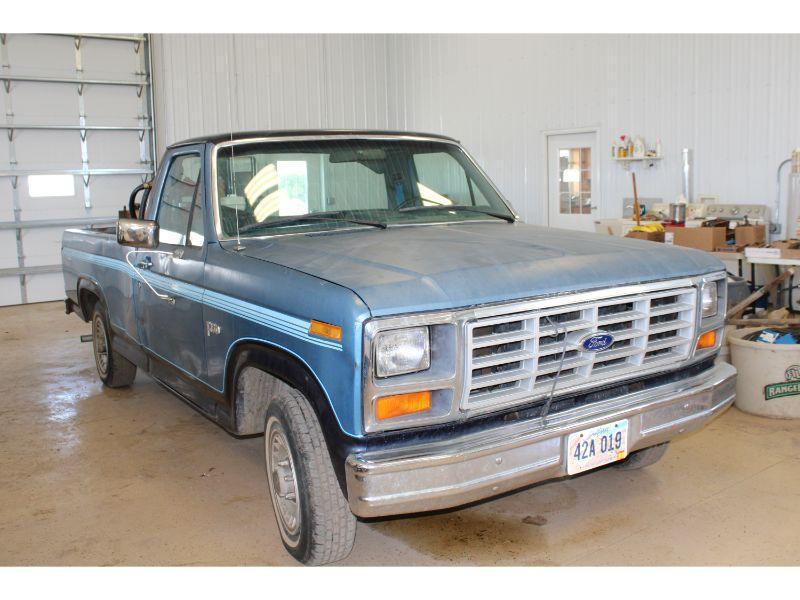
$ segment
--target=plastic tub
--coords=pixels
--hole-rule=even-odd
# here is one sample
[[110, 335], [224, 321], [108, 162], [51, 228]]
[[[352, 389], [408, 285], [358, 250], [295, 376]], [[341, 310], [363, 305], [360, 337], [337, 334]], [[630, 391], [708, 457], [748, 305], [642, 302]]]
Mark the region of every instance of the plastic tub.
[[763, 330], [763, 327], [745, 328], [728, 332], [728, 342], [730, 347], [731, 361], [738, 371], [736, 406], [743, 411], [762, 416], [776, 418], [800, 418], [800, 344], [772, 344], [742, 339], [750, 334]]

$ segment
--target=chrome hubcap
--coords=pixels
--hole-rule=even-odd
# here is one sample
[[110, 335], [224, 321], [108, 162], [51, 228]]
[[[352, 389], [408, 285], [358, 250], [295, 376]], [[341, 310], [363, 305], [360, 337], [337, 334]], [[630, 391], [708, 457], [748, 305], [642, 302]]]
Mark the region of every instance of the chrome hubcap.
[[277, 517], [285, 538], [290, 544], [300, 531], [301, 518], [300, 513], [300, 502], [297, 485], [297, 478], [294, 464], [288, 442], [280, 426], [276, 420], [270, 419], [268, 426], [266, 445], [269, 485]]
[[105, 326], [101, 317], [98, 314], [93, 321], [93, 347], [97, 368], [101, 376], [106, 376], [108, 369], [108, 343]]

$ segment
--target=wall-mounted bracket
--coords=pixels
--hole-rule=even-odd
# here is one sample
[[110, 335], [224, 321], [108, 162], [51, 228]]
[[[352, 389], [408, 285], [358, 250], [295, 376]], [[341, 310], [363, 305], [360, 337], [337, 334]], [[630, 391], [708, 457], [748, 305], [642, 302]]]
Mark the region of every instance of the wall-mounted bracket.
[[79, 51], [82, 43], [82, 36], [75, 36], [74, 41], [75, 49]]
[[137, 97], [140, 98], [142, 97], [142, 94], [144, 90], [144, 85], [140, 85], [137, 89]]
[[10, 93], [11, 84], [11, 80], [9, 79], [7, 79], [3, 81], [3, 85], [6, 93]]
[[136, 40], [134, 43], [134, 50], [136, 54], [138, 54], [142, 45], [142, 40]]
[[82, 174], [82, 178], [85, 186], [89, 186], [91, 175], [91, 174], [86, 173], [88, 174]]
[[7, 34], [3, 33], [1, 34], [0, 35], [0, 45], [4, 45], [6, 44]]
[[78, 83], [78, 95], [81, 96], [83, 95], [84, 87], [84, 83]]
[[13, 189], [16, 190], [18, 185], [18, 176], [13, 176], [9, 179], [11, 179], [11, 184]]
[[15, 130], [13, 128], [9, 128], [7, 131], [7, 133], [8, 141], [11, 142], [13, 141], [14, 133]]
[[83, 128], [79, 130], [79, 134], [82, 142], [84, 142], [86, 141], [87, 131], [85, 128]]

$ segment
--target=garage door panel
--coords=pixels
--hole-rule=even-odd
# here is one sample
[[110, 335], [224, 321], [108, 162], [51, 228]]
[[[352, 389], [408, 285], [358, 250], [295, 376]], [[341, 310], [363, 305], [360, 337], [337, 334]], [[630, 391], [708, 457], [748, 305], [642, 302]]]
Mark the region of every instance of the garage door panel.
[[[16, 81], [11, 81], [11, 99], [15, 123], [52, 125], [53, 124], [78, 124], [78, 100], [77, 85], [71, 84]], [[74, 71], [67, 76], [74, 77]]]
[[22, 236], [23, 243], [25, 250], [25, 262], [26, 266], [41, 266], [58, 264], [60, 261], [60, 248], [64, 227], [54, 227], [50, 228], [41, 228], [31, 229], [23, 231]]
[[139, 135], [138, 131], [94, 131], [87, 134], [87, 141], [90, 163], [92, 168], [112, 168], [116, 167], [133, 168], [142, 168]]
[[30, 169], [80, 169], [82, 164], [80, 136], [78, 131], [20, 130], [15, 133], [14, 142], [19, 168]]
[[16, 268], [18, 264], [16, 256], [16, 238], [14, 230], [0, 230], [0, 269]]
[[0, 306], [14, 305], [22, 303], [21, 290], [19, 283], [19, 277], [15, 276], [0, 276]]
[[75, 68], [73, 39], [66, 37], [41, 35], [35, 34], [27, 35], [9, 34], [7, 46], [8, 59], [14, 73], [18, 75], [53, 76], [74, 76]]
[[81, 47], [82, 53], [82, 63], [84, 71], [86, 77], [109, 79], [134, 79], [141, 66], [141, 53], [145, 47], [142, 43], [139, 48], [139, 53], [135, 52], [135, 42], [123, 42], [110, 44], [107, 40], [83, 39]]
[[[85, 109], [88, 123], [93, 119], [115, 119], [117, 123], [134, 119], [141, 114], [142, 99], [137, 96], [138, 88], [133, 86], [113, 86], [91, 85], [86, 87], [84, 94]], [[132, 80], [132, 76], [126, 78]]]
[[109, 177], [97, 177], [92, 182], [92, 188], [93, 214], [96, 216], [112, 216], [116, 217], [118, 211], [128, 204], [130, 194], [135, 187], [142, 183], [142, 178], [139, 176], [126, 175], [124, 176], [115, 176], [113, 179]]
[[[62, 299], [65, 295], [63, 290], [64, 286], [63, 275], [59, 272], [55, 273], [37, 274], [27, 276], [26, 286], [27, 290], [27, 302], [41, 302]], [[59, 297], [53, 298], [53, 292], [55, 289], [60, 290]]]
[[0, 178], [0, 222], [12, 221], [14, 217], [13, 211], [13, 207], [11, 178]]

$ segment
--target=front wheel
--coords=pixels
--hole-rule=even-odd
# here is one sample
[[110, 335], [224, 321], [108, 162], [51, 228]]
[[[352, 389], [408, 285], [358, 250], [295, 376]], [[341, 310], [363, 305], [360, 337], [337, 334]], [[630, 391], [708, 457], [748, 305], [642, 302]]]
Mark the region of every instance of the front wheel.
[[298, 390], [287, 388], [271, 402], [266, 414], [265, 431], [265, 453], [268, 484], [275, 515], [284, 546], [293, 557], [304, 564], [319, 565], [342, 560], [348, 556], [354, 544], [356, 521], [339, 486], [318, 420], [306, 398]]

